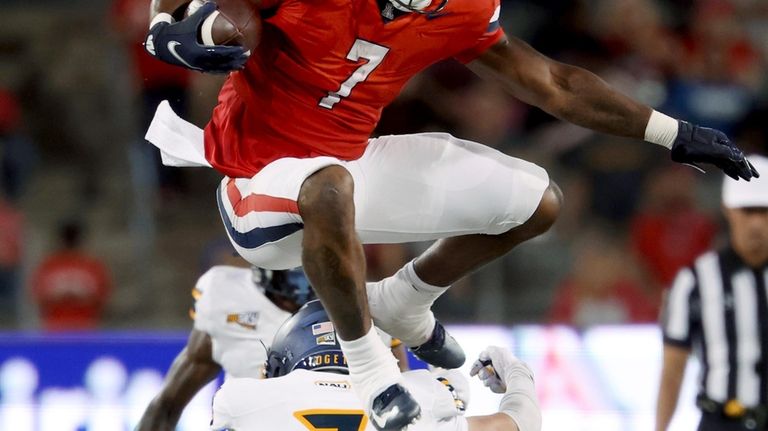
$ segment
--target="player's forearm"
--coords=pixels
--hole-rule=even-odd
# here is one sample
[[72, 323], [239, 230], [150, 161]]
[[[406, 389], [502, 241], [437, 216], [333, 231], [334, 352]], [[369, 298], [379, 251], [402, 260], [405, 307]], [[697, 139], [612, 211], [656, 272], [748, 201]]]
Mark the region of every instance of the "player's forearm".
[[174, 431], [181, 414], [181, 410], [175, 411], [158, 396], [150, 403], [140, 421], [135, 431]]
[[475, 416], [467, 418], [468, 426], [468, 431], [521, 431], [518, 427], [516, 422], [509, 416], [503, 413], [498, 413], [486, 416]]
[[614, 135], [638, 138], [643, 138], [652, 110], [648, 107], [633, 100], [614, 90], [596, 75], [583, 69], [554, 61], [546, 57], [518, 38], [510, 37], [494, 45], [468, 66], [479, 75], [499, 82], [510, 94], [524, 102], [538, 107], [560, 119], [594, 130]]
[[541, 101], [541, 108], [561, 119], [597, 131], [614, 135], [643, 139], [653, 109], [635, 101], [613, 89], [604, 81], [594, 74], [581, 68], [554, 62], [550, 68], [552, 83], [555, 89], [551, 96]]
[[163, 387], [147, 408], [141, 420], [137, 431], [174, 430], [184, 409], [199, 390], [216, 377], [221, 368], [211, 357], [212, 347], [210, 337], [205, 333], [194, 329], [190, 335], [187, 345], [174, 360], [166, 376]]

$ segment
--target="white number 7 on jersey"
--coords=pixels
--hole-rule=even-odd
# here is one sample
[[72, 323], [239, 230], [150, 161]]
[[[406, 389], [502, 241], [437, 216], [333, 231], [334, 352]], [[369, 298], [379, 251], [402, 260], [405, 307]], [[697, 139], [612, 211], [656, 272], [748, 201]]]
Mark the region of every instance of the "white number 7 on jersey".
[[329, 92], [328, 95], [320, 100], [319, 105], [324, 108], [330, 109], [344, 97], [348, 97], [353, 88], [359, 83], [367, 79], [369, 75], [381, 62], [389, 50], [389, 48], [360, 39], [356, 39], [352, 47], [346, 57], [348, 60], [356, 62], [362, 59], [368, 60], [364, 64], [360, 65], [355, 71], [347, 80], [343, 82], [338, 90]]

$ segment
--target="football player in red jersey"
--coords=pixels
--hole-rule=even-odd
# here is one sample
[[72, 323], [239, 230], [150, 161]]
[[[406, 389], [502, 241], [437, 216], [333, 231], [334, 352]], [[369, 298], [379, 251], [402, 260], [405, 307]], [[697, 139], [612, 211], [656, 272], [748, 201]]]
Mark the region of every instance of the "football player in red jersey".
[[[455, 281], [521, 243], [547, 230], [560, 212], [561, 193], [542, 168], [478, 144], [437, 133], [369, 138], [383, 109], [413, 75], [441, 59], [455, 58], [483, 77], [499, 81], [512, 95], [561, 119], [605, 133], [642, 139], [670, 148], [673, 161], [690, 164], [713, 163], [731, 177], [748, 179], [759, 174], [723, 133], [670, 118], [615, 91], [590, 72], [546, 58], [518, 38], [506, 37], [499, 24], [499, 0], [250, 0], [263, 9], [261, 44], [248, 55], [244, 47], [200, 46], [196, 37], [202, 22], [217, 9], [209, 3], [179, 22], [172, 14], [185, 0], [152, 0], [150, 29], [145, 45], [150, 54], [176, 65], [208, 72], [234, 71], [219, 94], [219, 103], [203, 134], [161, 107], [146, 137], [161, 149], [167, 163], [180, 165], [199, 164], [212, 166], [225, 175], [217, 195], [223, 221], [236, 250], [252, 264], [275, 270], [302, 265], [333, 321], [346, 356], [354, 386], [378, 429], [402, 429], [419, 415], [419, 407], [402, 385], [396, 365], [372, 329], [371, 321], [412, 348], [417, 355], [436, 366], [457, 367], [465, 360], [462, 350], [434, 318], [429, 307]], [[362, 244], [430, 240], [439, 241], [392, 277], [365, 286]]]

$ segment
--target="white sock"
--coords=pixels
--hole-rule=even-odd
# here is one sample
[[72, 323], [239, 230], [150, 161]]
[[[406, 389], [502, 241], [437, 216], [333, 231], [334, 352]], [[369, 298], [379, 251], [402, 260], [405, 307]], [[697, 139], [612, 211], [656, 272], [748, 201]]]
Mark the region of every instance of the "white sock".
[[376, 283], [367, 283], [369, 306], [376, 326], [383, 330], [392, 336], [401, 340], [408, 346], [413, 347], [418, 346], [429, 340], [435, 325], [434, 315], [431, 311], [431, 307], [435, 300], [446, 291], [448, 287], [433, 286], [420, 279], [416, 273], [413, 261], [407, 264], [394, 275]]
[[405, 278], [411, 283], [416, 290], [425, 294], [427, 293], [431, 294], [432, 299], [430, 305], [451, 286], [443, 286], [443, 287], [431, 285], [421, 280], [415, 271], [415, 265], [413, 260], [409, 262], [400, 270], [404, 272]]
[[391, 385], [403, 381], [395, 358], [388, 347], [384, 345], [375, 328], [372, 326], [369, 332], [362, 337], [355, 340], [345, 341], [339, 338], [339, 341], [346, 358], [353, 387], [358, 396], [363, 402], [367, 409], [371, 407], [373, 398]]

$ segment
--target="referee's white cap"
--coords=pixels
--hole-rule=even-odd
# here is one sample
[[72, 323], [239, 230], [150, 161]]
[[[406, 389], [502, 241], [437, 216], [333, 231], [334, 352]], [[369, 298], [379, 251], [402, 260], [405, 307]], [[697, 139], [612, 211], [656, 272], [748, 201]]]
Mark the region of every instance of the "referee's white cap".
[[751, 155], [746, 157], [761, 175], [761, 178], [753, 178], [748, 182], [743, 180], [737, 181], [726, 176], [723, 183], [722, 196], [723, 205], [728, 208], [761, 207], [768, 207], [768, 158], [758, 155]]

